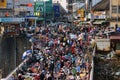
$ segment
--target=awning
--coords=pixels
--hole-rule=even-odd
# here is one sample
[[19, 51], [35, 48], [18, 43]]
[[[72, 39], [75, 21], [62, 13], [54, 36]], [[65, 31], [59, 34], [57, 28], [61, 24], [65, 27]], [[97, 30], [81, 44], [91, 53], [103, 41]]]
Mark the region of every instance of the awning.
[[93, 24], [101, 24], [106, 21], [102, 20], [99, 20], [101, 21], [94, 21]]
[[38, 17], [34, 16], [27, 16], [24, 18], [29, 19], [38, 19]]
[[110, 36], [110, 39], [113, 40], [120, 40], [120, 36]]
[[18, 23], [26, 21], [25, 20], [25, 18], [13, 18], [7, 17], [9, 18], [0, 18], [0, 22], [7, 23]]
[[89, 21], [80, 21], [79, 24], [84, 25], [90, 25], [92, 23]]

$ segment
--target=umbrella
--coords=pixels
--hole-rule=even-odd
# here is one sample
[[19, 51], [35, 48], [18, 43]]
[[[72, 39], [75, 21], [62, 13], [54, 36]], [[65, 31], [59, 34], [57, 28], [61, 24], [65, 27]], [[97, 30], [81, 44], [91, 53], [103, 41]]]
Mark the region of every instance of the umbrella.
[[22, 59], [24, 59], [33, 52], [31, 51], [33, 50], [28, 50], [24, 52], [22, 56]]

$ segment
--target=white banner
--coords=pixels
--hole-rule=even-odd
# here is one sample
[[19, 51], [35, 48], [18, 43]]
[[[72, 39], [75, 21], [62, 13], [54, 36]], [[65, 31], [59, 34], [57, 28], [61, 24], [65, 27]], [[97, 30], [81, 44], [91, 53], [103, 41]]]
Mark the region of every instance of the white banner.
[[97, 50], [102, 51], [110, 51], [110, 39], [96, 39], [97, 49]]

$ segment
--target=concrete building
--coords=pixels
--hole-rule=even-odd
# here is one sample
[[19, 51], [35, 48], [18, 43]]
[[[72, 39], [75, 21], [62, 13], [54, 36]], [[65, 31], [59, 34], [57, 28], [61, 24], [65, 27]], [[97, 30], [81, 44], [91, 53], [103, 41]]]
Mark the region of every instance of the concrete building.
[[67, 7], [68, 5], [67, 0], [53, 0], [53, 5], [58, 5], [59, 3], [60, 8], [60, 12], [63, 11], [65, 12], [63, 13], [68, 13], [68, 8]]
[[111, 26], [115, 26], [117, 23], [120, 28], [120, 0], [110, 0], [110, 24]]
[[[0, 2], [0, 17], [5, 17], [6, 12], [8, 14], [9, 12], [9, 16], [12, 16], [13, 14], [13, 9], [12, 8], [8, 8], [7, 4], [7, 0], [2, 1], [2, 0]], [[11, 0], [11, 1], [12, 1], [13, 0]]]
[[[72, 13], [76, 11], [76, 6], [77, 8], [76, 4], [76, 0], [53, 0], [53, 4], [57, 4], [56, 3], [60, 4], [61, 8], [64, 9], [65, 12], [68, 13]], [[61, 9], [61, 11], [62, 11], [62, 10]]]
[[76, 1], [77, 0], [68, 0], [68, 13], [72, 13], [76, 12], [77, 8], [77, 5], [75, 4], [77, 4]]
[[[13, 0], [13, 8], [15, 12], [14, 15], [18, 16], [23, 17], [27, 15], [33, 15], [34, 11], [34, 0]], [[29, 6], [30, 3], [31, 6]], [[11, 0], [9, 0], [9, 1], [10, 1]]]
[[[101, 18], [102, 17], [103, 19], [103, 16], [105, 20], [108, 21], [109, 21], [111, 27], [115, 27], [116, 23], [117, 24], [119, 28], [120, 26], [120, 0], [103, 0], [101, 1], [92, 8], [94, 9], [92, 9], [95, 14], [96, 12], [100, 14], [97, 15], [97, 18]], [[100, 13], [105, 13], [101, 15]]]
[[[53, 0], [53, 5], [59, 5], [60, 7], [60, 16], [61, 20], [62, 20], [66, 21], [66, 19], [68, 19], [70, 23], [73, 19], [74, 14], [76, 14], [77, 8], [78, 10], [76, 0]], [[58, 20], [60, 20], [59, 18]], [[64, 19], [65, 19], [65, 20], [64, 20]]]
[[[3, 7], [0, 7], [0, 17], [5, 17], [6, 12], [9, 13], [9, 17], [13, 17], [14, 16], [14, 17], [21, 17], [21, 16], [25, 16], [25, 15], [33, 15], [34, 12], [34, 0], [5, 0], [6, 3], [3, 4], [6, 4], [6, 7], [3, 6]], [[28, 6], [28, 4], [32, 4], [33, 6]], [[0, 2], [0, 3], [2, 3]], [[4, 7], [4, 8], [3, 7]]]

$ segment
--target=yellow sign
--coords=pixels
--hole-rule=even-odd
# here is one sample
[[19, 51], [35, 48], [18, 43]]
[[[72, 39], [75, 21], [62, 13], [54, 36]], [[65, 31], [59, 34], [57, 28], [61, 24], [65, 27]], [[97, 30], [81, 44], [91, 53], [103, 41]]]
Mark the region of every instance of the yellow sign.
[[81, 17], [80, 20], [83, 21], [84, 21], [84, 17]]
[[80, 14], [81, 12], [80, 8], [78, 11], [77, 9], [77, 14]]
[[84, 17], [84, 9], [81, 9], [81, 17]]
[[77, 14], [81, 16], [79, 17], [82, 17], [83, 18], [85, 14], [84, 15], [85, 10], [83, 9], [79, 9], [78, 11], [77, 9]]
[[6, 0], [0, 0], [0, 8], [6, 8], [7, 7], [7, 3]]
[[34, 12], [35, 17], [36, 16], [40, 16], [41, 15], [40, 12]]

